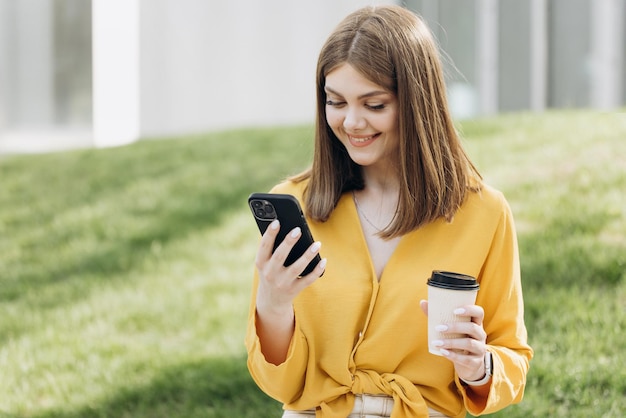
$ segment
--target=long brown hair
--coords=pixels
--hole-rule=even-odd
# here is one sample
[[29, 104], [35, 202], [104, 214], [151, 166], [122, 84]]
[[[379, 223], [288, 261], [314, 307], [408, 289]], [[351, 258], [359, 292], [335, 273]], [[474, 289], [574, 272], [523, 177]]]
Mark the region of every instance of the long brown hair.
[[324, 89], [327, 75], [341, 64], [348, 63], [367, 78], [396, 95], [399, 109], [398, 128], [400, 139], [398, 175], [400, 179], [400, 192], [397, 212], [392, 222], [380, 235], [384, 238], [400, 236], [442, 217], [449, 221], [462, 203], [469, 190], [477, 190], [480, 186], [480, 175], [463, 149], [449, 112], [442, 67], [437, 46], [426, 24], [415, 14], [400, 6], [364, 7], [346, 17], [328, 38], [321, 51], [317, 67], [317, 112], [314, 154], [312, 168], [290, 179], [294, 181], [310, 180], [303, 198], [306, 214], [317, 221], [326, 221], [344, 192], [364, 187], [361, 167], [354, 163], [327, 123], [325, 110], [326, 96]]

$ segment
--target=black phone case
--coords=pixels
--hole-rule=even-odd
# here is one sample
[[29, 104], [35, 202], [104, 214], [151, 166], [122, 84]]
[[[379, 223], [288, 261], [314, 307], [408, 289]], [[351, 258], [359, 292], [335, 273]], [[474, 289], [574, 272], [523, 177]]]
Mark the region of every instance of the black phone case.
[[[259, 231], [263, 234], [274, 219], [278, 219], [280, 223], [280, 230], [274, 244], [274, 251], [294, 227], [301, 227], [302, 235], [289, 254], [284, 264], [285, 266], [289, 266], [304, 254], [314, 242], [313, 238], [301, 208], [294, 196], [287, 194], [252, 193], [248, 199], [248, 204], [256, 221]], [[319, 253], [299, 275], [302, 276], [309, 274], [317, 265], [321, 260]], [[268, 202], [274, 210], [266, 210]]]

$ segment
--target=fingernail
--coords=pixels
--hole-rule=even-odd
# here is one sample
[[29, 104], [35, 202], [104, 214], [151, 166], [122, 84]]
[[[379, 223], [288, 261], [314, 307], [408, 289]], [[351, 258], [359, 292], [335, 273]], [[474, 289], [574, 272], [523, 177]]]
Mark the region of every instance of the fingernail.
[[464, 308], [458, 308], [454, 310], [453, 313], [457, 315], [461, 315], [465, 313], [466, 312]]
[[325, 258], [321, 260], [318, 265], [321, 269], [325, 269], [327, 263], [327, 259]]
[[297, 227], [293, 229], [290, 234], [291, 237], [294, 238], [298, 237], [300, 235], [301, 231], [300, 227]]
[[442, 354], [447, 357], [448, 356], [450, 355], [450, 352], [447, 350], [443, 348], [440, 348], [439, 350], [441, 354]]
[[430, 343], [434, 346], [439, 347], [443, 346], [444, 342], [441, 340], [435, 340]]
[[273, 230], [275, 230], [279, 228], [279, 222], [277, 218], [276, 220], [275, 220], [270, 224], [270, 228]]
[[318, 241], [318, 242], [313, 243], [310, 248], [310, 251], [314, 253], [316, 253], [321, 247], [321, 242]]
[[440, 332], [444, 332], [448, 330], [448, 326], [446, 325], [437, 325], [435, 328], [436, 331]]

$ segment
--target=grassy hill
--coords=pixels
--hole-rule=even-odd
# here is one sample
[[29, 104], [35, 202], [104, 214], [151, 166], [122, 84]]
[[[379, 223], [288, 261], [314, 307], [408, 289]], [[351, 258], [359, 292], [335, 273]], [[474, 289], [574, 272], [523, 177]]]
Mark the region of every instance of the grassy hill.
[[[0, 172], [0, 417], [68, 418], [101, 417], [279, 417], [281, 407], [256, 389], [245, 368], [243, 340], [253, 259], [259, 234], [244, 202], [251, 191], [263, 191], [287, 175], [302, 170], [311, 159], [311, 126], [237, 130], [198, 136], [136, 143], [127, 147], [1, 158]], [[470, 154], [488, 182], [504, 192], [512, 206], [518, 229], [530, 343], [536, 349], [524, 402], [492, 416], [503, 417], [619, 417], [626, 408], [626, 355], [623, 336], [626, 329], [626, 113], [562, 111], [542, 114], [514, 114], [462, 122], [459, 126]]]

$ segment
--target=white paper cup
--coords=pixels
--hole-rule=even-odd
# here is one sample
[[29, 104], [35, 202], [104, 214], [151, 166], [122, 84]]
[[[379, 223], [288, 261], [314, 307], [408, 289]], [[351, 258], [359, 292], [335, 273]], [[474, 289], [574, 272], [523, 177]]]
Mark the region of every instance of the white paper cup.
[[432, 345], [432, 341], [454, 338], [462, 338], [464, 334], [448, 333], [442, 333], [436, 330], [435, 327], [442, 324], [461, 322], [469, 322], [471, 318], [458, 316], [452, 312], [457, 308], [464, 305], [472, 305], [475, 303], [479, 285], [474, 277], [452, 272], [442, 271], [437, 270], [432, 273], [431, 278], [427, 280], [428, 290], [428, 342], [429, 352], [436, 355], [441, 355], [439, 348]]

